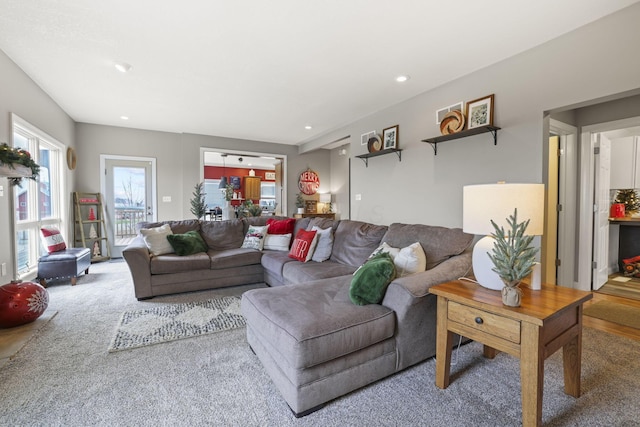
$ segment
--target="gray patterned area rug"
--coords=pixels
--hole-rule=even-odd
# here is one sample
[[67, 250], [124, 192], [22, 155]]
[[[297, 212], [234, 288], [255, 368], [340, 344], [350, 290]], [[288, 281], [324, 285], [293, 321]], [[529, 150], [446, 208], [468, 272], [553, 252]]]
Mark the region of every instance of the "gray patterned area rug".
[[199, 302], [173, 304], [154, 307], [147, 309], [125, 312], [121, 317], [114, 337], [109, 347], [108, 352], [125, 350], [197, 336], [241, 327], [245, 325], [245, 320], [240, 311], [240, 297], [222, 297]]

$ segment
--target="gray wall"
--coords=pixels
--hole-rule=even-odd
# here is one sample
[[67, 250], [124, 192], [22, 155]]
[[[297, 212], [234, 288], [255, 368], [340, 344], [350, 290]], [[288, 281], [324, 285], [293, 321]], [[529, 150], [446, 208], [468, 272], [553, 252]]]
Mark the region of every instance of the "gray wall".
[[[504, 180], [510, 182], [543, 182], [543, 146], [546, 136], [542, 126], [544, 112], [640, 88], [640, 55], [629, 54], [630, 43], [619, 41], [640, 39], [640, 3], [547, 43], [360, 120], [341, 129], [304, 144], [302, 150], [315, 148], [351, 134], [352, 175], [351, 198], [352, 207], [351, 218], [385, 224], [398, 221], [457, 226], [462, 225], [462, 187], [467, 184], [488, 183]], [[436, 157], [429, 145], [419, 141], [440, 134], [434, 118], [436, 110], [461, 101], [468, 101], [495, 93], [495, 125], [502, 127], [495, 147], [488, 133], [441, 144]], [[368, 168], [353, 156], [367, 152], [365, 147], [360, 145], [359, 135], [374, 129], [378, 131], [395, 124], [399, 125], [399, 148], [403, 149], [401, 163], [394, 154], [370, 159]], [[362, 194], [362, 201], [355, 201], [355, 194]], [[561, 116], [571, 118], [571, 112]]]
[[[99, 158], [101, 154], [107, 154], [156, 158], [157, 169], [158, 219], [165, 220], [191, 218], [190, 203], [194, 185], [201, 180], [200, 161], [200, 148], [224, 149], [238, 151], [246, 151], [287, 155], [287, 163], [288, 209], [291, 215], [295, 209], [294, 201], [297, 190], [297, 176], [309, 167], [319, 173], [321, 181], [320, 192], [330, 191], [330, 152], [326, 150], [318, 150], [299, 155], [297, 146], [201, 135], [168, 133], [81, 123], [76, 126], [76, 136], [78, 143], [78, 191], [100, 192]], [[171, 196], [172, 202], [166, 203], [162, 202], [162, 196]]]
[[[5, 142], [11, 145], [11, 113], [14, 113], [67, 146], [75, 146], [74, 137], [74, 123], [70, 117], [43, 91], [0, 50], [0, 75], [2, 79], [0, 83], [0, 142]], [[0, 185], [4, 190], [4, 194], [0, 199], [0, 263], [7, 263], [7, 275], [0, 277], [1, 284], [5, 283], [14, 278], [14, 265], [12, 217], [12, 191], [6, 177], [0, 177]], [[74, 176], [65, 168], [68, 188], [72, 188], [74, 184]], [[64, 225], [69, 229], [68, 223]]]

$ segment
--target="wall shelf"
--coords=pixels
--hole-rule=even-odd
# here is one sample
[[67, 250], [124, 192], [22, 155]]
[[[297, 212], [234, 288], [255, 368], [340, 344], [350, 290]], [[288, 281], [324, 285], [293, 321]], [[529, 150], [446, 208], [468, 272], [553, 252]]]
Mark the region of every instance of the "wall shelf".
[[396, 153], [399, 159], [400, 162], [401, 160], [401, 155], [402, 149], [398, 149], [388, 148], [390, 149], [386, 149], [375, 152], [354, 156], [361, 159], [365, 164], [367, 168], [368, 166], [368, 159], [370, 158], [388, 154], [392, 153]]
[[434, 151], [434, 155], [437, 155], [437, 144], [448, 141], [462, 138], [480, 134], [485, 133], [490, 133], [493, 135], [494, 145], [497, 145], [497, 131], [502, 128], [494, 126], [489, 126], [487, 125], [447, 135], [443, 135], [436, 137], [422, 140], [422, 142], [429, 143], [432, 147]]

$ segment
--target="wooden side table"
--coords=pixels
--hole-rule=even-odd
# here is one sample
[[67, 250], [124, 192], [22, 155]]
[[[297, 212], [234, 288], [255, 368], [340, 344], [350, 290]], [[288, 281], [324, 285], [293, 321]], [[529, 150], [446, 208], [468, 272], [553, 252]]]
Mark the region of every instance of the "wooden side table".
[[445, 389], [450, 384], [450, 366], [454, 332], [484, 344], [484, 357], [493, 358], [500, 350], [520, 359], [522, 414], [522, 426], [541, 426], [544, 367], [544, 360], [559, 349], [563, 347], [564, 385], [565, 393], [575, 397], [580, 397], [581, 352], [582, 348], [582, 311], [584, 303], [593, 297], [592, 293], [563, 287], [546, 285], [537, 292], [523, 286], [522, 306], [516, 308], [503, 306], [500, 291], [489, 290], [469, 281], [454, 281], [431, 287], [430, 292], [438, 296], [437, 311], [436, 386]]

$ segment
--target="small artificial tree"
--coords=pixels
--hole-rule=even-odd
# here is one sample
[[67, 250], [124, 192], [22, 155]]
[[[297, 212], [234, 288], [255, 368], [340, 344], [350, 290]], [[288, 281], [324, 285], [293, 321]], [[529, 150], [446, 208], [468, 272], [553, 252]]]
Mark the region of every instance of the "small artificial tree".
[[517, 287], [524, 278], [531, 274], [538, 248], [531, 246], [534, 236], [524, 235], [530, 219], [518, 224], [517, 219], [517, 209], [515, 209], [514, 214], [509, 216], [506, 221], [510, 228], [506, 233], [503, 227], [499, 227], [492, 219], [491, 223], [496, 231], [490, 235], [495, 239], [494, 247], [489, 256], [494, 265], [493, 271], [498, 274], [505, 284], [502, 292], [504, 305], [519, 306], [521, 291]]
[[225, 200], [227, 201], [231, 201], [233, 197], [234, 188], [233, 184], [227, 184], [224, 190]]
[[191, 206], [190, 210], [193, 215], [198, 219], [203, 218], [206, 212], [206, 208], [204, 188], [204, 183], [202, 182], [195, 185], [193, 194], [192, 192], [193, 197], [190, 202]]
[[620, 203], [624, 204], [625, 208], [625, 213], [628, 214], [634, 213], [640, 209], [640, 201], [638, 198], [637, 190], [633, 189], [620, 189], [616, 194], [615, 198], [614, 203]]
[[301, 192], [298, 192], [296, 196], [296, 201], [295, 203], [297, 208], [305, 208], [305, 201], [303, 197]]

